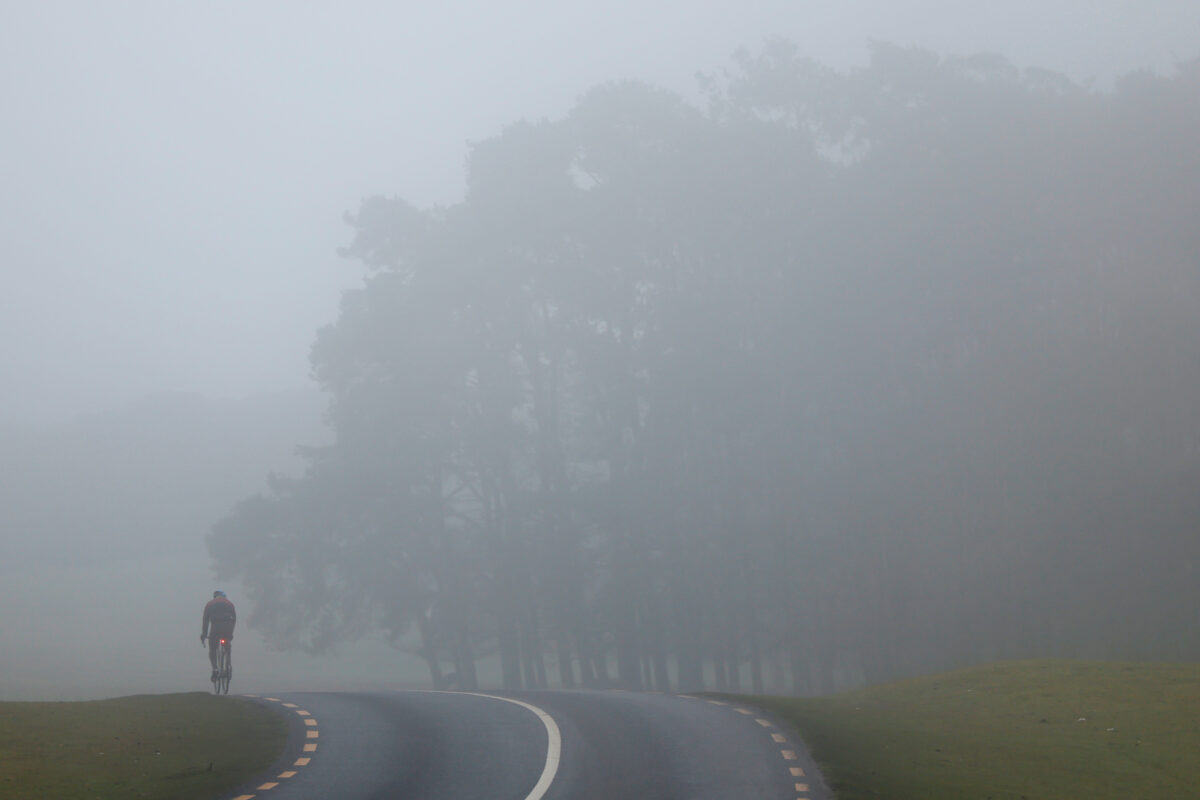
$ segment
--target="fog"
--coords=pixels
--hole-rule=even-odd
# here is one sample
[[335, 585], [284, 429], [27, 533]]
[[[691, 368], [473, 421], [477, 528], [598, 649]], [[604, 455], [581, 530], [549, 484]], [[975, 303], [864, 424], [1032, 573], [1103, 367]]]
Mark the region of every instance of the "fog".
[[[668, 648], [706, 647], [705, 679], [730, 681], [762, 659], [802, 663], [813, 676], [777, 688], [823, 690], [988, 656], [1197, 657], [1196, 643], [1167, 625], [1138, 639], [1131, 618], [1167, 608], [1152, 586], [1178, 587], [1190, 576], [1195, 526], [1185, 487], [1196, 472], [1195, 329], [1180, 298], [1195, 290], [1193, 122], [1178, 66], [1200, 56], [1200, 6], [1187, 2], [1014, 2], [994, 11], [948, 2], [11, 4], [0, 12], [0, 554], [6, 607], [20, 609], [0, 626], [0, 698], [95, 696], [204, 688], [199, 611], [214, 587], [239, 603], [239, 687], [427, 680], [429, 665], [381, 641], [418, 642], [419, 618], [447, 626], [425, 641], [445, 649], [445, 670], [466, 672], [464, 648], [487, 676], [534, 685], [529, 635], [595, 678], [595, 660], [612, 656], [614, 680], [669, 663], [673, 682], [691, 654], [651, 649], [652, 627], [624, 627], [624, 613], [662, 625]], [[445, 512], [472, 529], [504, 528], [512, 553], [488, 550], [450, 522], [446, 556], [466, 567], [396, 572], [380, 584], [408, 582], [440, 598], [396, 588], [364, 601], [272, 593], [253, 513], [239, 503], [261, 492], [272, 512], [318, 506], [374, 508], [400, 490], [362, 441], [390, 441], [410, 453], [438, 381], [493, 382], [528, 437], [486, 441], [509, 450], [498, 468], [488, 446], [456, 445], [449, 493], [491, 474], [500, 486]], [[583, 329], [665, 332], [661, 354], [695, 353], [692, 367], [632, 349], [597, 352], [517, 335], [508, 355], [527, 359], [511, 384], [462, 353], [453, 288], [395, 300], [386, 276], [541, 247], [564, 226], [591, 258], [638, 261], [634, 292], [665, 286], [663, 263], [718, 264], [734, 240], [759, 264], [821, 263], [792, 282], [696, 287], [698, 304], [724, 295], [731, 306], [711, 307], [668, 302], [639, 322], [644, 303], [579, 297], [617, 284], [495, 270], [491, 297], [538, 285], [541, 314], [576, 314]], [[589, 588], [577, 599], [550, 583], [549, 609], [593, 601], [627, 581], [682, 608], [694, 601], [677, 591], [701, 574], [693, 563], [655, 580], [619, 567], [621, 557], [662, 560], [663, 543], [647, 527], [680, 536], [679, 546], [730, 558], [729, 541], [748, 541], [743, 569], [771, 564], [770, 551], [864, 582], [861, 614], [816, 613], [837, 591], [788, 594], [780, 577], [741, 573], [719, 577], [758, 586], [718, 628], [789, 640], [725, 644], [683, 633], [680, 611], [598, 605], [591, 653], [575, 617], [547, 609], [511, 628], [458, 609], [452, 625], [446, 582], [504, 579], [510, 556]], [[953, 156], [965, 170], [1042, 165], [1047, 183], [998, 180], [993, 173], [902, 174], [877, 161], [834, 180], [823, 171], [862, 156], [850, 135], [823, 141], [825, 164], [806, 164], [771, 128], [737, 134], [738, 114], [832, 125], [873, 80], [917, 85], [919, 97], [958, 58], [998, 53], [1026, 92], [1040, 74], [1072, 86], [1061, 94], [943, 98], [950, 115], [980, 102], [982, 121], [1017, 107], [1013, 126], [953, 122], [936, 147], [978, 138]], [[927, 658], [844, 640], [878, 635], [886, 626], [865, 609], [907, 603], [907, 615], [929, 611], [963, 588], [924, 576], [941, 594], [909, 591], [922, 577], [921, 565], [1016, 587], [1000, 606], [964, 601], [994, 643]], [[680, 129], [682, 164], [699, 139], [734, 162], [751, 145], [780, 158], [704, 182], [667, 169], [661, 184], [620, 183], [620, 159], [645, 155], [588, 137], [628, 114], [634, 126], [668, 115]], [[647, 202], [648, 218], [612, 217], [619, 237], [645, 236], [638, 248], [590, 244], [601, 228], [582, 233], [550, 215], [557, 191], [538, 171], [556, 164], [557, 147], [589, 147], [594, 160], [575, 188], [600, 180]], [[829, 74], [798, 69], [825, 97], [780, 87], [753, 60], [777, 36]], [[1127, 216], [1044, 211], [1046, 221], [981, 222], [1051, 198], [1066, 206], [1100, 194]], [[1141, 593], [1119, 626], [1124, 642], [1100, 642], [1115, 605], [1096, 599], [1130, 565]], [[662, 209], [691, 209], [682, 218], [728, 220], [728, 208], [760, 208], [720, 240], [687, 231]], [[625, 442], [599, 386], [629, 376], [630, 406], [641, 414]], [[924, 153], [903, 119], [877, 118], [868, 144]], [[667, 101], [614, 90], [611, 98], [587, 93], [614, 80], [662, 88], [707, 122]], [[739, 324], [756, 368], [783, 381], [727, 371], [743, 357], [722, 351]], [[427, 530], [427, 512], [398, 507], [364, 525]], [[929, 632], [922, 649], [972, 638], [970, 614]], [[1014, 623], [1023, 612], [1068, 608], [1048, 629], [1023, 637]], [[348, 364], [375, 361], [398, 371], [400, 398]], [[425, 536], [395, 535], [401, 563], [419, 562]], [[445, 230], [456, 245], [406, 238], [409, 224]], [[829, 643], [812, 665], [795, 653], [803, 634]], [[810, 247], [765, 222], [775, 206]], [[828, 180], [833, 194], [815, 199], [788, 187]], [[378, 305], [406, 319], [391, 329], [361, 307]], [[817, 236], [817, 224], [842, 225], [844, 247]], [[975, 205], [953, 202], [979, 184], [995, 193]], [[303, 551], [304, 528], [273, 522]], [[351, 475], [361, 491], [319, 495]], [[509, 665], [505, 636], [524, 637]], [[911, 303], [909, 315], [889, 311], [889, 298]], [[717, 329], [689, 317], [706, 308]]]
[[218, 3], [199, 9], [152, 3], [65, 3], [7, 4], [0, 33], [4, 112], [0, 244], [5, 284], [0, 333], [11, 343], [0, 356], [6, 398], [0, 419], [40, 422], [125, 404], [145, 394], [172, 390], [236, 396], [304, 385], [312, 333], [336, 315], [339, 289], [356, 285], [361, 273], [334, 255], [348, 235], [341, 217], [367, 195], [395, 193], [420, 206], [457, 201], [463, 195], [466, 143], [491, 137], [512, 121], [561, 115], [592, 84], [631, 77], [695, 95], [694, 73], [719, 69], [737, 47], [756, 47], [767, 35], [785, 35], [820, 62], [839, 67], [865, 61], [870, 40], [920, 45], [941, 53], [999, 52], [1020, 66], [1036, 65], [1100, 83], [1142, 66], [1165, 70], [1194, 55], [1200, 12], [1189, 2], [1008, 3], [1002, 11], [949, 2], [747, 3], [522, 3], [515, 7], [459, 1], [418, 9], [382, 2], [340, 6]]

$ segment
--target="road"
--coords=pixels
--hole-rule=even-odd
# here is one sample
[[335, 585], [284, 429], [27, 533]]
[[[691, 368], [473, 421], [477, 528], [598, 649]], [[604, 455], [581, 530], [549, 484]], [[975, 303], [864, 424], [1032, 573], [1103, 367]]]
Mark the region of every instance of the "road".
[[415, 800], [487, 798], [491, 800], [746, 800], [828, 800], [832, 798], [799, 740], [777, 721], [749, 707], [702, 698], [648, 693], [575, 691], [472, 694], [460, 692], [295, 693], [253, 698], [284, 713], [292, 729], [287, 753], [269, 772], [225, 797], [243, 800], [301, 800], [307, 798], [393, 798]]

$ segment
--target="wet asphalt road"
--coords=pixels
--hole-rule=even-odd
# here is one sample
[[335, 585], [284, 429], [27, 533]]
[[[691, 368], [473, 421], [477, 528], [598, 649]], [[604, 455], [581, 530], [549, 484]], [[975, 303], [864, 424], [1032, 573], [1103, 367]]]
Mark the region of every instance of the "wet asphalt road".
[[701, 698], [648, 693], [577, 691], [472, 694], [455, 692], [289, 693], [253, 699], [286, 715], [291, 731], [287, 753], [266, 774], [224, 797], [261, 800], [339, 799], [366, 798], [489, 800], [753, 800], [831, 800], [804, 746], [780, 722], [751, 708]]

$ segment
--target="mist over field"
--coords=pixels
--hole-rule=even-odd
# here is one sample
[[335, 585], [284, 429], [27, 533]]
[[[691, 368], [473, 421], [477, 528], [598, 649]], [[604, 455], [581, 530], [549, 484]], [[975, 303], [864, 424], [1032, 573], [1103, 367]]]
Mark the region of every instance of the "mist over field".
[[[297, 443], [320, 444], [329, 437], [320, 422], [320, 398], [313, 393], [294, 391], [257, 396], [240, 401], [218, 401], [181, 393], [150, 396], [130, 406], [39, 429], [0, 429], [0, 498], [7, 534], [0, 543], [0, 601], [15, 610], [0, 632], [0, 699], [76, 699], [135, 693], [203, 690], [207, 661], [198, 641], [202, 606], [214, 587], [203, 536], [235, 498], [261, 488], [266, 473], [296, 473], [302, 466], [295, 453]], [[271, 686], [297, 680], [308, 684], [340, 678], [352, 683], [374, 673], [394, 677], [397, 658], [382, 648], [360, 647], [361, 667], [265, 651], [260, 639], [245, 629], [238, 632], [239, 678], [247, 690], [256, 680]], [[237, 599], [236, 584], [224, 587]]]
[[1, 11], [0, 260], [3, 271], [0, 438], [0, 597], [11, 613], [0, 628], [0, 699], [91, 697], [204, 688], [208, 661], [197, 643], [202, 604], [220, 587], [238, 604], [237, 689], [382, 685], [716, 689], [811, 694], [992, 660], [1046, 656], [1142, 660], [1197, 660], [1200, 538], [1200, 227], [1200, 6], [1184, 2], [1014, 3], [994, 12], [937, 2], [763, 3], [446, 4], [418, 12], [370, 2], [334, 7], [44, 4]]

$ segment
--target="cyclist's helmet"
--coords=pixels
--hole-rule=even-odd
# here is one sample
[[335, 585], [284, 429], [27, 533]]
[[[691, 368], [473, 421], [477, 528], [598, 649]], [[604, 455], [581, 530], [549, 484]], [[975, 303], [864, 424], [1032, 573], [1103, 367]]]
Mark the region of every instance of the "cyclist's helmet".
[[222, 597], [226, 597], [225, 592], [220, 590], [215, 590], [213, 593], [213, 598]]

